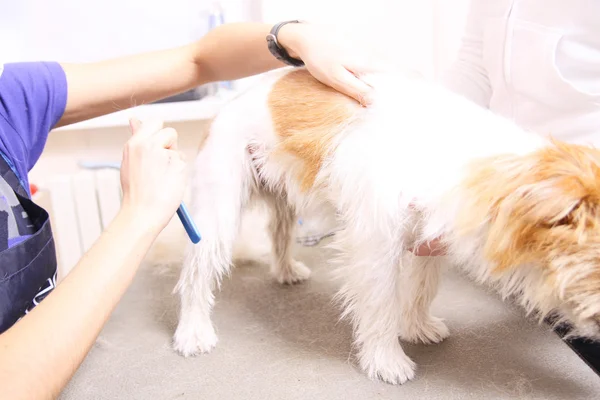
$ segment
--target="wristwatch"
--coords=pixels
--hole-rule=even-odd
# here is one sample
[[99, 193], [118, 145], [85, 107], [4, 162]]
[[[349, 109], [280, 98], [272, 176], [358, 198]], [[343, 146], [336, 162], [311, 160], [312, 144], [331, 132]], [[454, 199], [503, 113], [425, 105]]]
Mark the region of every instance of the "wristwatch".
[[280, 29], [285, 25], [289, 23], [301, 23], [297, 20], [292, 20], [290, 21], [285, 21], [277, 24], [273, 26], [270, 32], [266, 38], [268, 44], [268, 48], [272, 55], [281, 61], [287, 64], [292, 66], [299, 67], [304, 66], [304, 61], [291, 57], [285, 49], [279, 45], [277, 36]]

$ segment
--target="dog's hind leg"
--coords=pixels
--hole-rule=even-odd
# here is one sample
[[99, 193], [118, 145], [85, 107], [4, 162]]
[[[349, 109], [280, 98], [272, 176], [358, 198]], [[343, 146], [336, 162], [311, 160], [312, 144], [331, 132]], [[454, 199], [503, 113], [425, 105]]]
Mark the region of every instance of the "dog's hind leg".
[[443, 257], [418, 257], [408, 252], [404, 256], [401, 273], [400, 282], [401, 304], [401, 319], [399, 327], [400, 337], [408, 342], [429, 344], [440, 342], [449, 336], [449, 331], [442, 319], [432, 316], [430, 312], [430, 306], [437, 293]]
[[231, 269], [233, 244], [238, 232], [242, 210], [249, 199], [251, 171], [245, 146], [241, 138], [235, 136], [235, 131], [228, 131], [226, 126], [217, 125], [208, 138], [203, 149], [195, 160], [191, 207], [192, 215], [202, 236], [202, 240], [197, 244], [189, 247], [184, 262], [180, 277], [175, 289], [180, 298], [180, 314], [173, 345], [176, 351], [185, 356], [208, 352], [217, 344], [217, 338], [211, 319], [211, 313], [215, 299], [214, 291], [218, 289], [222, 278]]
[[293, 208], [288, 204], [286, 196], [278, 196], [274, 194], [268, 194], [265, 198], [269, 206], [271, 213], [269, 228], [273, 247], [272, 251], [271, 272], [272, 276], [281, 284], [296, 284], [309, 278], [311, 271], [304, 263], [294, 260], [291, 253], [292, 241], [296, 219], [296, 214]]

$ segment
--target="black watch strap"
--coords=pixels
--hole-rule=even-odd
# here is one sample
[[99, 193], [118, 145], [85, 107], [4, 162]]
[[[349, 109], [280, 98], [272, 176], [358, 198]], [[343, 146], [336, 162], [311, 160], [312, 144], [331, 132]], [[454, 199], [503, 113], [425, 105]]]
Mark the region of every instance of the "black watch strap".
[[268, 44], [268, 48], [271, 53], [279, 60], [287, 64], [292, 66], [299, 67], [304, 66], [304, 61], [291, 57], [285, 49], [279, 45], [277, 36], [280, 29], [285, 25], [289, 23], [301, 23], [297, 20], [292, 20], [290, 21], [285, 21], [277, 24], [273, 26], [270, 32], [266, 38]]

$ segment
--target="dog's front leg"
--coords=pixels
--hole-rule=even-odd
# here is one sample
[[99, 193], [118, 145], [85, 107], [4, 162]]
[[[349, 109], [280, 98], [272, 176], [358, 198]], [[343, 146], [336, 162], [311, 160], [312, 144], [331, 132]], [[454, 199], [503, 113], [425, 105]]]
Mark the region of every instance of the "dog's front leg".
[[399, 312], [401, 305], [398, 287], [400, 272], [398, 268], [398, 257], [393, 249], [394, 243], [382, 244], [391, 239], [383, 239], [366, 246], [355, 245], [348, 249], [348, 265], [339, 270], [345, 280], [340, 293], [346, 307], [343, 315], [351, 317], [354, 327], [355, 343], [358, 348], [358, 356], [361, 367], [371, 379], [379, 379], [392, 384], [403, 384], [415, 376], [415, 364], [403, 351], [398, 338], [398, 328], [401, 316]]
[[220, 277], [226, 270], [228, 263], [218, 259], [216, 252], [204, 249], [205, 242], [193, 247], [188, 253], [176, 289], [180, 297], [180, 311], [179, 322], [174, 337], [174, 349], [185, 357], [192, 356], [197, 354], [210, 352], [217, 345], [217, 337], [211, 319], [211, 313], [214, 303], [214, 292], [216, 284]]
[[399, 327], [400, 337], [408, 342], [429, 344], [434, 343], [439, 343], [449, 336], [448, 328], [441, 319], [431, 315], [430, 306], [437, 293], [443, 257], [418, 257], [406, 252], [401, 266], [400, 277], [401, 307], [401, 319]]
[[[184, 356], [188, 356], [208, 352], [214, 348], [217, 342], [217, 338], [211, 319], [211, 313], [215, 300], [214, 293], [222, 279], [230, 270], [232, 266], [233, 246], [239, 230], [241, 214], [249, 199], [248, 170], [247, 166], [243, 161], [245, 148], [239, 149], [228, 147], [230, 143], [219, 143], [216, 139], [227, 138], [226, 133], [216, 132], [196, 159], [196, 172], [193, 182], [191, 209], [194, 218], [202, 235], [202, 240], [197, 244], [189, 247], [175, 291], [179, 294], [181, 303], [179, 321], [174, 337], [174, 348]], [[224, 161], [225, 154], [230, 157], [229, 161]]]

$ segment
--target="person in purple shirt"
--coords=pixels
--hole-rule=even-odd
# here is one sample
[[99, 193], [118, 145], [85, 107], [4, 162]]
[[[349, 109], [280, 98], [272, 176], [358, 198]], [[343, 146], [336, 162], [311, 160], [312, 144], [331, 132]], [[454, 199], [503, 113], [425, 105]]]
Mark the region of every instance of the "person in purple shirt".
[[[158, 121], [147, 122], [131, 121], [132, 136], [125, 146], [121, 171], [123, 198], [121, 210], [97, 241], [60, 285], [56, 286], [56, 257], [48, 213], [31, 201], [27, 174], [41, 156], [49, 133], [52, 129], [126, 108], [135, 103], [148, 103], [183, 92], [208, 82], [238, 79], [287, 65], [304, 65], [318, 80], [360, 101], [368, 98], [370, 88], [355, 76], [367, 71], [329, 38], [329, 33], [310, 24], [289, 21], [275, 26], [250, 23], [227, 24], [213, 30], [199, 41], [183, 47], [90, 64], [64, 64], [52, 62], [11, 63], [0, 66], [0, 389], [3, 398], [44, 399], [57, 397], [82, 361], [111, 313], [131, 282], [143, 258], [153, 241], [173, 216], [183, 197], [186, 179], [184, 162], [177, 148], [177, 132]], [[264, 40], [272, 32], [277, 40]]]

